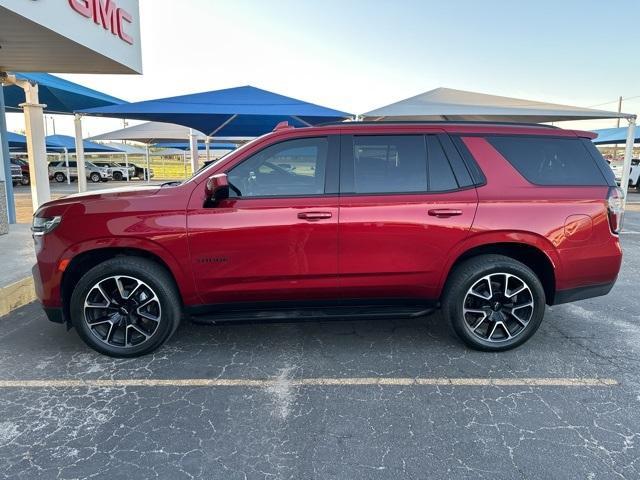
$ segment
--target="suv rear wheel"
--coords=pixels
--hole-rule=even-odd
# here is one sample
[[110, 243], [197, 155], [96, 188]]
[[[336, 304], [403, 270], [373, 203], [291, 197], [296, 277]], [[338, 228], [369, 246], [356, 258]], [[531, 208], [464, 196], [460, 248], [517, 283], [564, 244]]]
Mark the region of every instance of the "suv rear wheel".
[[453, 269], [446, 286], [443, 298], [443, 312], [449, 320], [454, 331], [463, 342], [474, 349], [489, 351], [502, 351], [517, 347], [527, 341], [537, 330], [543, 318], [546, 300], [543, 287], [539, 279], [529, 267], [509, 257], [498, 255], [482, 255], [465, 261]]
[[65, 182], [66, 180], [66, 175], [63, 173], [59, 172], [54, 175], [56, 182], [61, 183]]
[[76, 285], [71, 298], [70, 309], [72, 322], [87, 345], [101, 353], [116, 357], [135, 357], [152, 352], [164, 343], [178, 327], [181, 315], [181, 302], [173, 280], [165, 269], [152, 261], [137, 257], [118, 257], [106, 261], [88, 271]]

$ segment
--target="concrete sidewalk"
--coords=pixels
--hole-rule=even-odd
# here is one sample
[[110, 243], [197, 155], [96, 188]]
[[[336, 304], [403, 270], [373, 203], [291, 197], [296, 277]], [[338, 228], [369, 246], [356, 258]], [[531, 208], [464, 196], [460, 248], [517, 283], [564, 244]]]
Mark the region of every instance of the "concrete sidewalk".
[[9, 234], [0, 236], [0, 317], [7, 314], [11, 311], [34, 300], [35, 294], [33, 281], [30, 270], [35, 263], [35, 252], [29, 224], [16, 224], [10, 226]]

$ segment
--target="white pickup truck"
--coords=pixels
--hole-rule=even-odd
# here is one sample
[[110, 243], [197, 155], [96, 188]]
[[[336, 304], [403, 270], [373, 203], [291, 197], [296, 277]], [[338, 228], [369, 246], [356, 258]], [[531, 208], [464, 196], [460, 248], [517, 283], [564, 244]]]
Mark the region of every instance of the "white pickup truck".
[[[632, 159], [631, 164], [631, 170], [629, 180], [629, 187], [633, 187], [640, 192], [640, 159]], [[613, 171], [617, 182], [620, 183], [621, 181], [623, 170], [623, 164], [611, 164], [611, 168]]]

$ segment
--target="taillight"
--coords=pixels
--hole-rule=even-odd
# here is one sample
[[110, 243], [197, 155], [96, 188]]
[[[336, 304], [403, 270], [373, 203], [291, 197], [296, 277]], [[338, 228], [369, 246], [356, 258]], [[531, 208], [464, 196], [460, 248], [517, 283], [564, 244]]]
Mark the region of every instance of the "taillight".
[[609, 189], [607, 201], [608, 203], [608, 214], [611, 230], [615, 234], [619, 233], [622, 227], [624, 208], [624, 194], [620, 187], [613, 187]]

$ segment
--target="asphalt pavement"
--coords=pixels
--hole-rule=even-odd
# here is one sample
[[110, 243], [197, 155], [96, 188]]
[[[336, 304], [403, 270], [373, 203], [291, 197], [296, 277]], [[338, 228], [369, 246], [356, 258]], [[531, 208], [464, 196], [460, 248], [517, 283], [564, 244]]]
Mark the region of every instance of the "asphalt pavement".
[[549, 479], [640, 478], [640, 315], [638, 308], [640, 261], [640, 213], [628, 212], [622, 241], [625, 251], [623, 270], [613, 292], [608, 296], [550, 308], [539, 331], [526, 345], [512, 351], [497, 354], [469, 351], [453, 338], [439, 313], [423, 319], [315, 322], [205, 326], [184, 322], [169, 343], [156, 353], [139, 359], [115, 360], [90, 351], [72, 330], [48, 322], [36, 304], [27, 305], [0, 320], [0, 478], [20, 479], [133, 478], [189, 479], [422, 479], [426, 478]]

